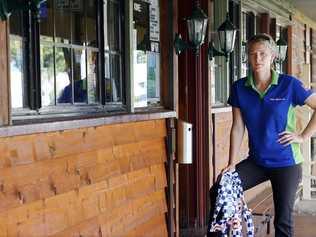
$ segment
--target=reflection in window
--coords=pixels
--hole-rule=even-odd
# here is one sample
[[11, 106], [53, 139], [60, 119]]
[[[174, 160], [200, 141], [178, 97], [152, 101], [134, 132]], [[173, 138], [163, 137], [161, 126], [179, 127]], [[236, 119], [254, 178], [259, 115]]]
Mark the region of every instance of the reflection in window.
[[14, 38], [12, 35], [10, 38], [10, 55], [11, 61], [10, 65], [11, 87], [11, 104], [13, 108], [22, 108], [23, 106], [24, 85], [23, 78], [24, 78], [23, 73], [23, 49], [22, 47], [23, 43], [21, 38]]
[[25, 65], [24, 61], [25, 53], [25, 43], [26, 39], [25, 36], [25, 32], [23, 32], [23, 14], [20, 12], [13, 14], [10, 19], [10, 62], [11, 89], [11, 104], [12, 108], [22, 108], [27, 106], [26, 99], [27, 95], [25, 87]]
[[122, 51], [120, 50], [121, 40], [120, 36], [121, 32], [121, 23], [120, 12], [122, 11], [122, 7], [120, 1], [106, 1], [104, 4], [104, 18], [108, 20], [104, 24], [104, 38], [105, 60], [105, 92], [106, 102], [111, 103], [122, 103], [124, 99], [122, 77], [123, 79], [122, 55]]
[[82, 50], [77, 49], [73, 50], [73, 69], [74, 97], [74, 102], [77, 103], [83, 103], [87, 102], [87, 82], [85, 66], [86, 66], [86, 58], [85, 51], [83, 50]]
[[41, 61], [40, 59], [41, 69], [41, 76], [42, 80], [41, 87], [41, 91], [42, 105], [44, 106], [53, 105], [55, 104], [55, 100], [54, 79], [54, 48], [50, 46], [47, 46], [42, 44], [40, 49], [40, 53]]
[[88, 51], [87, 59], [88, 63], [87, 74], [87, 83], [88, 103], [91, 104], [96, 103], [97, 101], [97, 74], [98, 70], [97, 63], [98, 53], [95, 51]]
[[96, 68], [96, 57], [91, 54], [92, 50], [96, 56], [98, 53], [96, 10], [96, 1], [85, 1], [81, 0], [77, 1], [57, 1], [49, 0], [46, 5], [42, 6], [46, 8], [47, 15], [43, 15], [40, 23], [41, 49], [41, 62], [42, 106], [55, 105], [55, 104], [66, 103], [72, 104], [77, 103], [98, 103]]
[[55, 59], [56, 75], [56, 88], [57, 102], [60, 103], [71, 103], [72, 101], [72, 85], [71, 81], [72, 76], [71, 71], [71, 66], [70, 49], [66, 48], [64, 48], [56, 47]]

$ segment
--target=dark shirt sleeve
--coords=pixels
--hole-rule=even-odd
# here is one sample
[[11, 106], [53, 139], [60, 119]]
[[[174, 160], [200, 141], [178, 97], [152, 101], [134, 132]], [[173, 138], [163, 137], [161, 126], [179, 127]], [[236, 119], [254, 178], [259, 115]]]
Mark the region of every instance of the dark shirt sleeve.
[[238, 95], [237, 88], [237, 84], [235, 81], [232, 86], [230, 91], [230, 95], [228, 99], [227, 103], [233, 107], [238, 107], [239, 109], [240, 105]]
[[294, 106], [299, 105], [304, 105], [306, 100], [309, 96], [313, 94], [313, 91], [310, 89], [304, 87], [303, 83], [299, 80], [295, 78], [294, 77], [293, 84], [293, 102]]

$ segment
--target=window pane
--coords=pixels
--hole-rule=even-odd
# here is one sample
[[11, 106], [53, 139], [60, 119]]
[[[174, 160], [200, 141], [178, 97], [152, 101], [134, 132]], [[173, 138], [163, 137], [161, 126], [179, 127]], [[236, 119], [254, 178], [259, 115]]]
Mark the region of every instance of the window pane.
[[109, 54], [105, 54], [105, 63], [104, 67], [105, 73], [105, 90], [106, 98], [106, 102], [110, 102], [112, 101], [111, 97], [112, 93], [111, 81], [110, 74], [110, 56]]
[[88, 89], [88, 102], [89, 104], [96, 103], [97, 101], [97, 66], [98, 64], [97, 63], [98, 53], [94, 51], [88, 51], [88, 55], [87, 59], [88, 63], [87, 83]]
[[55, 18], [56, 42], [63, 43], [70, 43], [71, 41], [71, 17], [70, 10], [69, 1], [63, 1], [55, 0]]
[[148, 74], [147, 79], [147, 92], [148, 102], [151, 103], [159, 103], [160, 99], [160, 55], [159, 53], [149, 52], [148, 55], [148, 60], [147, 58], [148, 63], [147, 74]]
[[106, 55], [105, 58], [105, 65], [106, 85], [106, 89], [105, 87], [106, 93], [106, 101], [109, 102], [122, 102], [122, 95], [121, 90], [122, 86], [121, 79], [121, 64], [120, 60], [121, 60], [119, 55]]
[[49, 41], [53, 41], [54, 33], [54, 29], [53, 6], [53, 0], [48, 0], [47, 2], [43, 2], [41, 5], [40, 32], [40, 39], [42, 40]]
[[86, 55], [85, 50], [79, 49], [74, 49], [73, 52], [73, 68], [74, 88], [74, 102], [77, 103], [86, 103], [87, 101], [87, 86], [86, 65]]
[[82, 45], [85, 43], [86, 34], [86, 30], [84, 12], [84, 4], [83, 6], [84, 1], [82, 0], [76, 0], [78, 1], [73, 1], [71, 2], [76, 2], [71, 4], [72, 20], [72, 42], [73, 44]]
[[11, 100], [12, 108], [20, 108], [24, 107], [23, 104], [23, 98], [24, 94], [26, 94], [24, 90], [24, 72], [23, 67], [24, 69], [23, 60], [23, 42], [21, 38], [15, 38], [11, 36], [10, 39], [10, 66], [11, 88]]
[[119, 4], [111, 1], [107, 1], [107, 4], [103, 5], [106, 7], [107, 5], [107, 9], [104, 9], [104, 12], [107, 12], [107, 31], [105, 31], [105, 39], [108, 39], [108, 42], [105, 41], [105, 49], [109, 48], [111, 50], [119, 50], [120, 40], [119, 42], [120, 22], [120, 17]]
[[71, 64], [70, 49], [68, 48], [62, 48], [56, 47], [55, 51], [55, 56], [56, 78], [56, 94], [58, 99], [57, 100], [58, 103], [72, 103], [72, 99], [71, 68]]
[[49, 46], [41, 45], [40, 50], [40, 55], [41, 55], [40, 59], [41, 67], [41, 90], [42, 106], [54, 105], [55, 103], [54, 76], [54, 50], [53, 46]]
[[9, 22], [10, 24], [10, 69], [11, 91], [11, 104], [12, 108], [21, 108], [26, 107], [27, 95], [26, 87], [25, 82], [25, 63], [24, 59], [25, 55], [25, 42], [26, 40], [24, 36], [25, 34], [23, 27], [23, 16], [22, 12], [17, 12], [11, 15]]
[[134, 106], [137, 107], [146, 107], [147, 105], [147, 55], [145, 51], [138, 50], [134, 50]]
[[87, 41], [88, 45], [94, 47], [98, 47], [97, 40], [97, 14], [96, 1], [94, 0], [88, 0], [87, 3], [87, 26]]

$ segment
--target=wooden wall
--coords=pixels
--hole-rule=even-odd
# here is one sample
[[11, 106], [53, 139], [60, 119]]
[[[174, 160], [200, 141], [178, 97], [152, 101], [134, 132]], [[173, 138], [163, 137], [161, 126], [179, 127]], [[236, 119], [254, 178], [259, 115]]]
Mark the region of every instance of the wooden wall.
[[167, 236], [167, 229], [165, 217], [167, 207], [165, 194], [166, 180], [165, 164], [166, 160], [165, 138], [166, 134], [165, 120], [148, 121], [95, 127], [58, 132], [27, 135], [23, 136], [0, 138], [0, 237], [11, 236], [106, 236]]

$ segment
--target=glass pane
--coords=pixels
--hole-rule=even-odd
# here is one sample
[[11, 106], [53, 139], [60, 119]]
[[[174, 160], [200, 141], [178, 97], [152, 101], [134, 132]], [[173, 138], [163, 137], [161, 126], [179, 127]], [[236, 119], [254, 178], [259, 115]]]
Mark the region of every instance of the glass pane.
[[86, 103], [87, 101], [87, 86], [86, 65], [86, 54], [84, 49], [74, 49], [73, 52], [73, 66], [74, 96], [74, 102], [77, 103]]
[[55, 0], [55, 10], [56, 8], [55, 14], [55, 18], [56, 42], [63, 43], [70, 43], [71, 39], [71, 22], [70, 5], [69, 1], [65, 1]]
[[111, 55], [110, 58], [110, 81], [107, 82], [111, 85], [107, 85], [112, 89], [110, 90], [111, 100], [109, 101], [114, 102], [120, 102], [122, 101], [121, 96], [121, 77], [120, 56], [118, 55]]
[[40, 52], [41, 74], [41, 93], [42, 105], [45, 106], [51, 105], [55, 105], [55, 91], [54, 86], [55, 88], [54, 77], [54, 51], [53, 46], [46, 46], [41, 44], [40, 48]]
[[24, 88], [24, 72], [23, 67], [24, 69], [23, 60], [23, 44], [22, 39], [15, 38], [11, 36], [10, 39], [10, 67], [11, 89], [11, 102], [12, 108], [22, 108], [23, 106], [23, 97], [25, 93]]
[[23, 16], [22, 12], [14, 12], [10, 17], [9, 23], [10, 25], [10, 69], [11, 91], [11, 104], [12, 108], [21, 108], [26, 107], [27, 102], [27, 93], [25, 85], [25, 64], [24, 60], [25, 56], [24, 54], [25, 44], [25, 38], [24, 36], [27, 30], [23, 25]]
[[49, 41], [53, 41], [54, 32], [54, 28], [53, 7], [53, 0], [48, 0], [47, 2], [43, 2], [41, 5], [40, 10], [41, 13], [40, 18], [41, 16], [40, 25], [40, 39], [42, 40]]
[[146, 52], [139, 50], [134, 50], [134, 106], [137, 107], [146, 107], [147, 105], [147, 56]]
[[98, 102], [97, 101], [97, 64], [98, 53], [96, 51], [88, 51], [87, 59], [88, 63], [88, 71], [87, 75], [88, 79], [87, 81], [88, 91], [88, 102], [89, 104]]
[[84, 12], [84, 1], [82, 0], [78, 0], [76, 1], [69, 1], [71, 2], [72, 22], [72, 40], [73, 44], [82, 45], [85, 43], [86, 35], [86, 30]]
[[71, 58], [70, 54], [71, 52], [69, 48], [56, 48], [55, 50], [55, 54], [56, 76], [56, 88], [57, 102], [60, 103], [72, 103], [72, 90], [71, 77], [72, 79], [71, 72]]
[[87, 25], [87, 41], [88, 45], [94, 47], [98, 47], [97, 40], [97, 14], [96, 1], [94, 0], [88, 0], [87, 3], [87, 19], [86, 17]]
[[147, 82], [147, 93], [148, 99], [150, 103], [158, 103], [160, 99], [160, 54], [158, 53], [149, 52], [148, 55], [148, 66], [147, 71], [148, 75]]
[[107, 21], [107, 30], [107, 34], [104, 39], [108, 39], [108, 45], [105, 44], [105, 48], [109, 47], [110, 50], [119, 50], [119, 42], [120, 44], [119, 37], [120, 26], [119, 15], [119, 7], [118, 3], [115, 3], [111, 1], [108, 1], [107, 5], [105, 3], [105, 8], [106, 6], [108, 7], [105, 9], [105, 13], [107, 9], [107, 16], [108, 16]]
[[111, 97], [112, 93], [111, 81], [110, 74], [110, 58], [109, 54], [105, 54], [105, 63], [104, 67], [105, 71], [105, 90], [106, 102], [110, 102], [112, 101]]

